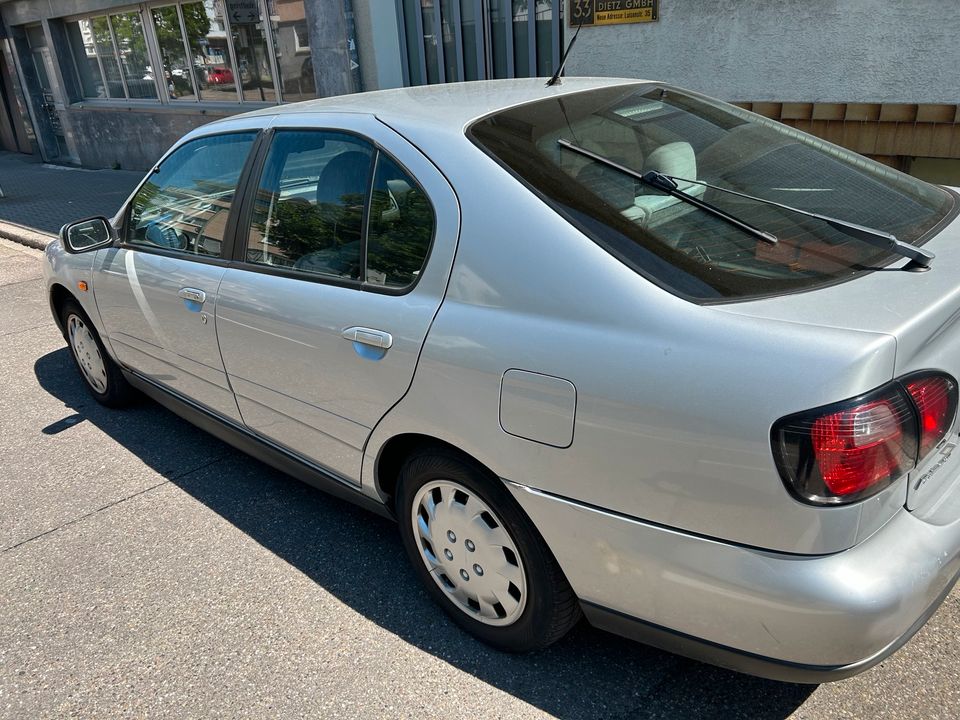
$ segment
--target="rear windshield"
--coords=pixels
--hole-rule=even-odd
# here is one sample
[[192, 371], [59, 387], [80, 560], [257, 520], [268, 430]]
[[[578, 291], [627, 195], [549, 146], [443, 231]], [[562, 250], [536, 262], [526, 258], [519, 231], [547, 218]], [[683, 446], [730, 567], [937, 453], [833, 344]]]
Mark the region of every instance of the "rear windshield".
[[[676, 294], [698, 301], [720, 301], [793, 292], [844, 280], [903, 258], [839, 232], [822, 221], [686, 181], [695, 180], [888, 232], [907, 243], [919, 244], [951, 213], [955, 200], [950, 193], [781, 124], [723, 103], [660, 85], [647, 84], [598, 89], [530, 103], [497, 113], [473, 124], [467, 133], [473, 141], [511, 170], [582, 231], [633, 268]], [[678, 188], [778, 237], [777, 245], [766, 242], [703, 210], [558, 144], [562, 139], [639, 172], [655, 171], [678, 178]]]

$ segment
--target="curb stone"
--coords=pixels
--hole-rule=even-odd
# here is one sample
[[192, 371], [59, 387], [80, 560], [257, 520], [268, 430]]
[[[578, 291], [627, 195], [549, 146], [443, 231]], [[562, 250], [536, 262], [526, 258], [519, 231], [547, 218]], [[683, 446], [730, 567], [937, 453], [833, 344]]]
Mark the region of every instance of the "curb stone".
[[53, 235], [20, 225], [4, 221], [0, 221], [0, 237], [9, 240], [40, 250], [44, 250], [56, 237]]

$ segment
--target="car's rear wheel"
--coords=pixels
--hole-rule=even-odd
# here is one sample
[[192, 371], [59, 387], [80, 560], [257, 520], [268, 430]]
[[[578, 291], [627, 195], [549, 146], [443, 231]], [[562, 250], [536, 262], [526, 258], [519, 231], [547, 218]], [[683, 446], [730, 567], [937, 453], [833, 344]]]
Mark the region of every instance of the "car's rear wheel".
[[542, 648], [561, 638], [580, 618], [579, 603], [544, 541], [504, 486], [470, 461], [450, 451], [436, 449], [415, 454], [402, 466], [397, 497], [397, 513], [404, 545], [417, 574], [429, 592], [459, 626], [484, 641], [505, 651], [520, 652]]
[[92, 396], [100, 403], [109, 407], [121, 407], [130, 403], [135, 393], [116, 364], [107, 353], [97, 332], [86, 314], [75, 300], [66, 300], [61, 309], [61, 316], [64, 333], [74, 360]]

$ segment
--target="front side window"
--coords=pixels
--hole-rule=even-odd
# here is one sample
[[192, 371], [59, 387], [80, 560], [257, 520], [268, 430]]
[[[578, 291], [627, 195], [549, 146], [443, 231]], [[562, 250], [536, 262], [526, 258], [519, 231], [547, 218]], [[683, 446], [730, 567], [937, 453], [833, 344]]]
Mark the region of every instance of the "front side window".
[[[765, 296], [806, 289], [846, 279], [901, 259], [819, 220], [720, 190], [725, 189], [887, 232], [908, 243], [921, 244], [954, 207], [952, 194], [788, 127], [725, 104], [663, 86], [646, 84], [597, 89], [515, 107], [476, 122], [468, 132], [474, 141], [508, 167], [591, 238], [636, 269], [683, 297], [706, 301]], [[562, 140], [640, 173], [655, 172], [672, 177], [680, 189], [777, 238], [777, 244], [767, 242], [689, 203], [560, 144]]]
[[133, 200], [125, 240], [131, 244], [210, 257], [222, 257], [222, 247], [228, 215], [235, 195], [240, 174], [256, 136], [255, 131], [200, 138], [185, 144], [168, 157], [137, 193]]
[[401, 289], [415, 284], [428, 254], [435, 226], [433, 209], [422, 188], [392, 158], [362, 138], [344, 132], [280, 130], [275, 134], [256, 194], [246, 246], [247, 262], [352, 282], [364, 281], [370, 288]]

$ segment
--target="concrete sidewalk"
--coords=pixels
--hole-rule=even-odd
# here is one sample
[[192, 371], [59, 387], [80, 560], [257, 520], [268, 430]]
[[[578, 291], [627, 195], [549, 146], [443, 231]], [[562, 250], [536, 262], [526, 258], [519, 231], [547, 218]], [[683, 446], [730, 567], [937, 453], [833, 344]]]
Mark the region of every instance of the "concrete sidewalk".
[[44, 164], [35, 157], [17, 153], [0, 152], [0, 187], [4, 195], [0, 199], [0, 236], [34, 247], [44, 247], [66, 222], [94, 215], [113, 216], [145, 174], [138, 171], [104, 170], [89, 170]]

